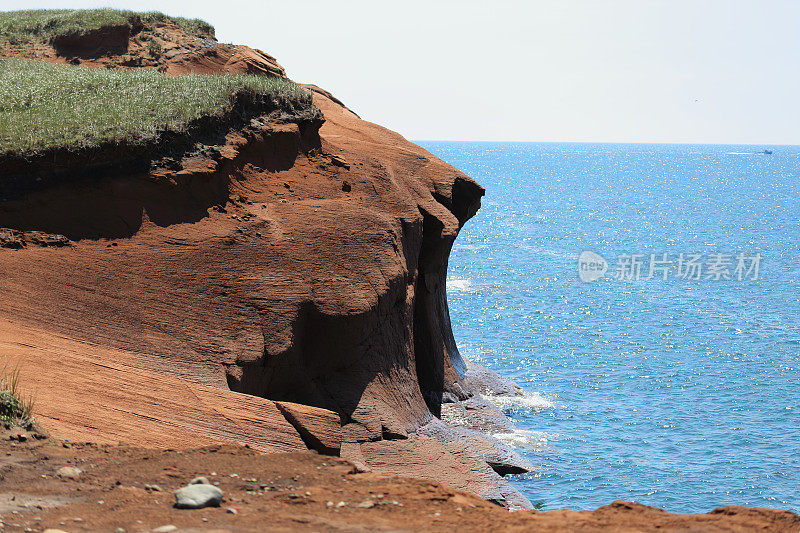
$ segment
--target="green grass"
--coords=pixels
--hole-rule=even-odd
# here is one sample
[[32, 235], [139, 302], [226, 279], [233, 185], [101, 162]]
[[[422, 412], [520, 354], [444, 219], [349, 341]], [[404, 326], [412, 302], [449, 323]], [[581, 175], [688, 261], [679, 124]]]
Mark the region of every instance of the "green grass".
[[0, 12], [0, 42], [7, 42], [11, 44], [23, 44], [33, 42], [48, 42], [65, 35], [80, 35], [107, 26], [130, 24], [132, 19], [138, 15], [146, 25], [155, 23], [174, 22], [188, 34], [202, 38], [214, 38], [214, 28], [203, 20], [171, 17], [159, 12], [137, 12], [104, 8], [106, 9], [72, 10], [65, 9], [55, 10], [27, 10]]
[[206, 116], [221, 116], [230, 110], [235, 97], [242, 94], [251, 95], [254, 100], [276, 102], [275, 108], [312, 108], [311, 95], [289, 80], [263, 76], [241, 75], [193, 75], [170, 77], [151, 70], [113, 70], [78, 67], [15, 59], [0, 60], [0, 154], [14, 152], [26, 155], [52, 148], [80, 149], [108, 142], [144, 143], [156, 139], [165, 131], [184, 132], [193, 120]]
[[33, 420], [32, 416], [33, 410], [33, 402], [31, 399], [23, 400], [20, 389], [20, 372], [18, 367], [9, 369], [6, 365], [0, 371], [0, 424], [8, 428], [15, 426], [29, 426]]

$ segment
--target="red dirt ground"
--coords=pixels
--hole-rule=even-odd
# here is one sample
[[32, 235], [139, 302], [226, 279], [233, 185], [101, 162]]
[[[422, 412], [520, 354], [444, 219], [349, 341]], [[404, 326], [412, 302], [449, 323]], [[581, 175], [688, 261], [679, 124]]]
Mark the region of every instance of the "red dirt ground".
[[[372, 473], [359, 473], [348, 461], [307, 452], [263, 454], [245, 447], [218, 446], [186, 450], [151, 450], [125, 446], [61, 443], [51, 439], [16, 442], [5, 436], [0, 444], [0, 515], [5, 531], [41, 531], [49, 527], [69, 532], [108, 531], [144, 532], [167, 525], [175, 525], [178, 531], [448, 531], [466, 527], [471, 531], [632, 531], [799, 531], [800, 517], [787, 511], [734, 507], [725, 507], [703, 515], [676, 515], [654, 508], [620, 501], [591, 512], [556, 511], [544, 512], [509, 512], [474, 496], [427, 481]], [[197, 510], [175, 510], [172, 492], [199, 474], [206, 476], [224, 491], [222, 507]], [[75, 479], [60, 479], [55, 472], [63, 466], [75, 466], [83, 472]]]

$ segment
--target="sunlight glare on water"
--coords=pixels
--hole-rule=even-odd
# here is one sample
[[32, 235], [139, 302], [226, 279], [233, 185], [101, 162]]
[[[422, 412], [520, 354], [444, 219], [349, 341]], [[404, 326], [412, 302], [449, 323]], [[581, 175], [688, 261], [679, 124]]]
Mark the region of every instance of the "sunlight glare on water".
[[[706, 512], [730, 504], [783, 508], [800, 511], [800, 185], [800, 147], [773, 146], [774, 155], [763, 155], [764, 146], [423, 142], [423, 146], [476, 179], [487, 189], [482, 208], [457, 239], [449, 263], [448, 298], [455, 337], [464, 355], [512, 379], [544, 400], [536, 405], [503, 405], [522, 430], [538, 434], [546, 446], [528, 446], [526, 454], [539, 470], [511, 479], [526, 496], [548, 508], [592, 509], [621, 498], [680, 512]], [[583, 250], [595, 251], [613, 264], [620, 254], [760, 253], [763, 258], [759, 280], [603, 279], [590, 284], [579, 281], [576, 260]]]

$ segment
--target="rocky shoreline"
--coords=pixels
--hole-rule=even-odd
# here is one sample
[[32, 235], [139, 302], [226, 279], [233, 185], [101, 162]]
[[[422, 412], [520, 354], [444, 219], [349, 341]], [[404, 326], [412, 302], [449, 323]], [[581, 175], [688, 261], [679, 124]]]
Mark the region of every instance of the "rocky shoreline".
[[[512, 447], [495, 436], [517, 433], [517, 429], [509, 418], [496, 406], [484, 398], [479, 391], [513, 400], [524, 396], [525, 392], [504, 378], [489, 370], [470, 363], [463, 383], [471, 389], [465, 400], [454, 399], [443, 404], [441, 418], [435, 418], [403, 439], [380, 443], [355, 445], [342, 448], [342, 457], [351, 461], [362, 471], [372, 471], [430, 479], [473, 494], [511, 510], [529, 510], [533, 508], [531, 502], [509, 483], [503, 476], [533, 471], [533, 466]], [[448, 456], [449, 461], [443, 463], [442, 456]]]

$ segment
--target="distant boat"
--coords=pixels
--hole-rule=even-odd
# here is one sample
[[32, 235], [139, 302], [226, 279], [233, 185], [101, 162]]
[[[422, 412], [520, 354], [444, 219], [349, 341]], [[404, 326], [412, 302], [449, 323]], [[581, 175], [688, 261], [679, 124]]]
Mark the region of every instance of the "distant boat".
[[773, 151], [768, 149], [766, 149], [762, 152], [766, 155], [772, 155], [773, 153]]

